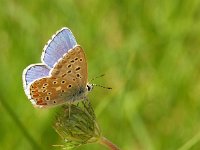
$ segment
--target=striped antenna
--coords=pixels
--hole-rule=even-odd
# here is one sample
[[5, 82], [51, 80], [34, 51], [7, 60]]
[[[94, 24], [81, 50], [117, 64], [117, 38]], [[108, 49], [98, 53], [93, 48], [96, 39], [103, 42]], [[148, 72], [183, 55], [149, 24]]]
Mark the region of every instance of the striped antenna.
[[91, 79], [90, 82], [98, 78], [105, 76], [105, 74], [101, 74], [103, 75], [100, 75]]
[[[96, 86], [107, 89], [113, 89], [111, 87], [107, 87], [97, 84], [93, 84], [93, 83], [90, 85], [95, 86]], [[93, 79], [90, 80], [90, 82], [98, 78], [105, 76], [105, 74], [102, 74], [98, 76], [93, 78]]]

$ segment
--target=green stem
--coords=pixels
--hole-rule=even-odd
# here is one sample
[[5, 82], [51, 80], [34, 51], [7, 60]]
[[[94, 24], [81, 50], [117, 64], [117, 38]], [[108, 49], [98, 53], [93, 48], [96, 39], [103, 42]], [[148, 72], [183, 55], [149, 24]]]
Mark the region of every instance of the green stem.
[[99, 143], [107, 147], [111, 150], [120, 150], [117, 146], [107, 139], [104, 137], [102, 137], [99, 139]]
[[188, 141], [180, 148], [177, 150], [189, 150], [190, 149], [196, 144], [200, 141], [200, 132], [198, 133]]

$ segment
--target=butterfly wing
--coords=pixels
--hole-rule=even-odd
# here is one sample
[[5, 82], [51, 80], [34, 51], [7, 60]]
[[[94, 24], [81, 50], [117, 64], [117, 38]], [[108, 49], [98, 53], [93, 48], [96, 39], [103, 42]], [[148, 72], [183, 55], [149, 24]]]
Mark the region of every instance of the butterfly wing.
[[29, 84], [35, 80], [37, 80], [38, 79], [49, 75], [50, 69], [44, 65], [42, 64], [32, 64], [34, 65], [29, 65], [28, 67], [24, 69], [22, 79], [23, 77], [23, 85], [25, 90], [26, 90]]
[[70, 50], [69, 51], [69, 52], [64, 55], [63, 56], [62, 58], [55, 66], [50, 72], [53, 77], [56, 77], [61, 78], [64, 80], [68, 80], [73, 81], [74, 86], [82, 86], [86, 87], [88, 77], [87, 74], [87, 64], [85, 55], [83, 49], [82, 50], [81, 46], [77, 45], [77, 46]]
[[49, 40], [47, 45], [44, 47], [42, 56], [41, 57], [41, 61], [48, 66], [48, 67], [53, 68], [54, 65], [62, 56], [76, 45], [77, 45], [76, 39], [75, 38], [70, 30], [71, 29], [69, 29], [65, 27], [60, 30], [53, 36], [51, 40]]
[[62, 104], [68, 102], [72, 102], [80, 99], [84, 97], [86, 89], [87, 79], [87, 64], [85, 56], [83, 49], [79, 46], [77, 46], [65, 53], [63, 56], [55, 65], [51, 72], [50, 71], [51, 77], [39, 79], [30, 85], [30, 92], [31, 98], [37, 106], [44, 107], [45, 107]]

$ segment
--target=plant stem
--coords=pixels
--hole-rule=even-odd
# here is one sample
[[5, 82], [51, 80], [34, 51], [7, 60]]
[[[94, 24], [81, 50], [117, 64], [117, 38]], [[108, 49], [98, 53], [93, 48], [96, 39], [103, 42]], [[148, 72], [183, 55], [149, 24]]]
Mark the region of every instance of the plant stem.
[[111, 150], [120, 150], [117, 146], [107, 139], [104, 137], [102, 137], [99, 139], [99, 143], [107, 147]]

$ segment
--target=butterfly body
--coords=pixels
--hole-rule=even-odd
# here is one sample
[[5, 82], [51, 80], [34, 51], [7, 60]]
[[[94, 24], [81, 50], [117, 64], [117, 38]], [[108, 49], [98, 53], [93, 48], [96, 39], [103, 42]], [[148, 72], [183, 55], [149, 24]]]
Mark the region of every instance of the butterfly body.
[[87, 64], [84, 52], [81, 46], [77, 45], [76, 40], [71, 32], [68, 28], [64, 28], [59, 31], [52, 38], [45, 47], [41, 58], [42, 62], [41, 64], [34, 64], [29, 66], [24, 70], [23, 75], [23, 81], [25, 92], [29, 99], [30, 99], [34, 106], [42, 108], [59, 105], [66, 103], [70, 103], [81, 100], [86, 98], [87, 93], [92, 90], [92, 84], [89, 84], [87, 80]]

